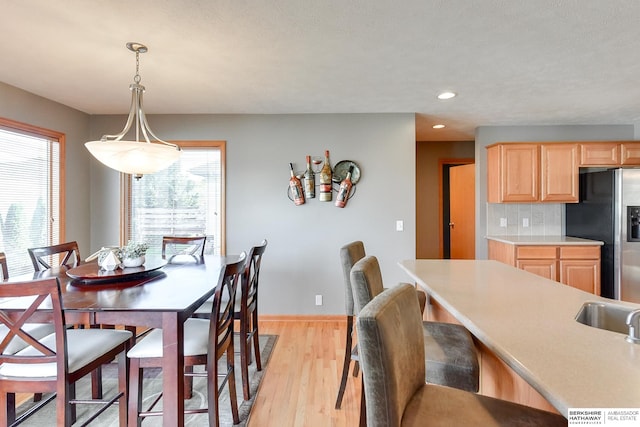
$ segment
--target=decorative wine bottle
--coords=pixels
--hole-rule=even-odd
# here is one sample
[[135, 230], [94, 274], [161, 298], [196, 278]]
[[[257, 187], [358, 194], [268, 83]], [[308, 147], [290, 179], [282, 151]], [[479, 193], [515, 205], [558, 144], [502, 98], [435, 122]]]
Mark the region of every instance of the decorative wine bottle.
[[329, 150], [325, 150], [325, 161], [320, 173], [320, 190], [319, 201], [332, 201], [332, 171], [329, 160]]
[[304, 195], [301, 183], [298, 177], [295, 175], [292, 163], [290, 163], [290, 167], [291, 177], [289, 183], [290, 190], [294, 201], [295, 205], [301, 205], [305, 203]]
[[308, 199], [315, 198], [315, 174], [311, 167], [311, 156], [307, 154], [306, 159], [307, 167], [304, 176], [304, 190], [305, 198]]
[[351, 165], [347, 173], [346, 177], [342, 181], [338, 193], [336, 200], [335, 205], [340, 208], [344, 208], [349, 198], [349, 197], [353, 183], [352, 182], [351, 177], [354, 167], [355, 166]]

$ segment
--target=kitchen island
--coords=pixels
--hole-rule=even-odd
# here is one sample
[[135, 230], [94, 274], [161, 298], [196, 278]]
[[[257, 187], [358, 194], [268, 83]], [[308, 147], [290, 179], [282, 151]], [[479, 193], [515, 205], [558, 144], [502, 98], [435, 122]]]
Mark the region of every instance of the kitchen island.
[[[454, 319], [466, 327], [476, 339], [480, 351], [481, 373], [481, 393], [559, 412], [566, 416], [569, 408], [640, 408], [640, 345], [628, 343], [624, 334], [587, 326], [577, 322], [575, 318], [584, 303], [591, 301], [614, 302], [496, 261], [486, 260], [407, 260], [398, 263], [419, 286], [426, 291], [437, 310], [445, 311]], [[638, 304], [615, 301], [614, 303], [634, 308], [640, 308]]]

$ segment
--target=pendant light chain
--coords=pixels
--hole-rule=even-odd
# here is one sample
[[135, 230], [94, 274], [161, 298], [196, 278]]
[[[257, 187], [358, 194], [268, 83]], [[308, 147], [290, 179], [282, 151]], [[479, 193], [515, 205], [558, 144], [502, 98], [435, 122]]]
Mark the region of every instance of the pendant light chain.
[[135, 51], [136, 57], [136, 73], [134, 77], [134, 82], [137, 84], [139, 84], [141, 80], [141, 77], [139, 73], [139, 50], [136, 49]]

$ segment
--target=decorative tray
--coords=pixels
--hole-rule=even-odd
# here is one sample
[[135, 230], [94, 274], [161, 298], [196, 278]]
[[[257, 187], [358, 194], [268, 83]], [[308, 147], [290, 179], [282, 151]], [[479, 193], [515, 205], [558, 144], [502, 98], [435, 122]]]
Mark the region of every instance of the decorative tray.
[[339, 183], [346, 178], [346, 176], [351, 165], [355, 166], [354, 167], [351, 177], [352, 184], [356, 185], [360, 178], [360, 170], [357, 164], [350, 160], [341, 160], [334, 166], [333, 171], [332, 180], [337, 183]]
[[136, 267], [119, 268], [112, 271], [101, 270], [97, 262], [90, 262], [68, 270], [66, 274], [73, 279], [86, 283], [93, 282], [97, 282], [129, 280], [138, 276], [143, 276], [151, 273], [163, 267], [168, 263], [163, 259], [148, 259], [142, 266]]

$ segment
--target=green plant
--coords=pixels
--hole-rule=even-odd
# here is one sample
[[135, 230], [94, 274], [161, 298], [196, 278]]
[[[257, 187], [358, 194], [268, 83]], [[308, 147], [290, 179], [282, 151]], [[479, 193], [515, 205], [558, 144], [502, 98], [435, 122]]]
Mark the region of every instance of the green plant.
[[131, 258], [137, 258], [144, 255], [149, 247], [149, 246], [146, 242], [138, 243], [134, 242], [130, 240], [127, 244], [120, 249], [119, 257], [120, 259]]

